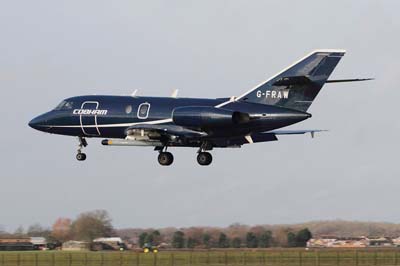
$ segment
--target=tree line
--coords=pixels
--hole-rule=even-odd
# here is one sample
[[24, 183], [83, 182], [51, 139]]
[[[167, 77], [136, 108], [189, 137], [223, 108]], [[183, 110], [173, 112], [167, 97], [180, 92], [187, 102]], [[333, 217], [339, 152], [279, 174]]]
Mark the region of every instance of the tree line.
[[226, 227], [211, 227], [165, 228], [146, 229], [138, 228], [116, 229], [112, 226], [112, 221], [106, 210], [95, 210], [79, 214], [75, 219], [60, 217], [49, 227], [45, 227], [39, 224], [33, 224], [27, 228], [19, 227], [12, 233], [0, 229], [0, 237], [12, 237], [43, 236], [50, 242], [64, 242], [70, 240], [92, 241], [96, 237], [118, 236], [137, 247], [147, 242], [152, 243], [164, 243], [176, 247], [192, 248], [201, 247], [205, 248], [226, 247], [292, 247], [305, 245], [305, 240], [311, 236], [311, 231], [315, 236], [328, 235], [343, 237], [369, 236], [376, 237], [383, 236], [396, 237], [400, 236], [400, 224], [377, 222], [361, 222], [334, 220], [330, 221], [317, 221], [298, 224], [284, 225], [268, 225], [250, 226], [236, 223]]
[[13, 234], [0, 231], [0, 237], [16, 237], [41, 236], [46, 238], [50, 242], [57, 243], [62, 243], [69, 240], [74, 240], [91, 242], [93, 239], [101, 237], [119, 236], [127, 242], [132, 244], [135, 247], [142, 247], [146, 244], [158, 246], [162, 244], [168, 247], [177, 248], [242, 248], [240, 247], [253, 248], [284, 247], [300, 247], [305, 246], [307, 241], [312, 237], [311, 232], [307, 228], [299, 229], [294, 229], [287, 227], [283, 227], [278, 230], [269, 230], [265, 227], [261, 226], [250, 227], [245, 225], [238, 224], [234, 224], [226, 228], [206, 227], [193, 227], [177, 229], [176, 228], [150, 229], [146, 230], [142, 229], [128, 229], [116, 230], [112, 225], [112, 221], [106, 210], [95, 210], [94, 211], [84, 212], [80, 214], [74, 219], [61, 217], [57, 219], [50, 228], [45, 228], [38, 224], [31, 225], [26, 230], [20, 226]]
[[[247, 232], [244, 238], [237, 236], [233, 238], [222, 232], [215, 234], [215, 232], [209, 232], [205, 231], [199, 234], [193, 233], [193, 227], [192, 230], [187, 230], [186, 235], [184, 231], [180, 230], [174, 232], [170, 241], [170, 247], [178, 249], [183, 248], [187, 248], [191, 249], [196, 248], [257, 248], [265, 248], [281, 246], [290, 247], [305, 247], [308, 240], [312, 238], [311, 232], [306, 228], [300, 230], [296, 232], [290, 231], [286, 232], [286, 242], [283, 244], [275, 239], [273, 234], [270, 230], [256, 231], [251, 231]], [[141, 247], [148, 245], [156, 246], [162, 244], [163, 236], [158, 230], [147, 232], [143, 232], [139, 235], [138, 244]]]

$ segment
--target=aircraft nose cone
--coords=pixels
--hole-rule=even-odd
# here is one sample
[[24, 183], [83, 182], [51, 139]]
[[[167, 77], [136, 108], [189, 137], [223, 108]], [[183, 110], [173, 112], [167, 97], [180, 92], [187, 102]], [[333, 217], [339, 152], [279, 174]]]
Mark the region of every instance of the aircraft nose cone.
[[44, 127], [46, 126], [47, 120], [48, 119], [45, 119], [44, 115], [39, 115], [41, 116], [36, 117], [29, 122], [28, 124], [31, 128], [39, 130]]
[[38, 128], [40, 124], [40, 120], [36, 118], [35, 118], [31, 120], [28, 124], [31, 128], [35, 129], [39, 129]]

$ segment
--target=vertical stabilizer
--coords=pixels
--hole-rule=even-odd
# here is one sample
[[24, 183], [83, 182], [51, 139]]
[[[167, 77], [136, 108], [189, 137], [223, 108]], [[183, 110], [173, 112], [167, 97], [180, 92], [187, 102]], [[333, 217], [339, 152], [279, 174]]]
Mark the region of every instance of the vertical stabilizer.
[[236, 100], [283, 107], [306, 112], [317, 95], [345, 53], [345, 50], [316, 50], [293, 64], [276, 75], [240, 96]]

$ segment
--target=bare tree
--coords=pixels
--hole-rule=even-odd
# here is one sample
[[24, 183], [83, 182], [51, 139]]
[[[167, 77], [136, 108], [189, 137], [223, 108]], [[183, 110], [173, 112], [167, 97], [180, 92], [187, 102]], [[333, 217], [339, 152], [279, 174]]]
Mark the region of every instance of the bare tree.
[[73, 237], [78, 240], [92, 241], [94, 239], [100, 237], [109, 237], [114, 233], [113, 228], [111, 223], [111, 219], [108, 214], [106, 210], [94, 210], [96, 211], [91, 211], [80, 214], [76, 220], [72, 223], [71, 228]]
[[17, 237], [24, 237], [26, 236], [25, 232], [25, 228], [24, 230], [23, 226], [19, 226], [14, 232], [14, 236]]
[[52, 227], [52, 237], [61, 242], [63, 242], [71, 239], [71, 223], [72, 223], [71, 219], [67, 218], [59, 217], [55, 222]]

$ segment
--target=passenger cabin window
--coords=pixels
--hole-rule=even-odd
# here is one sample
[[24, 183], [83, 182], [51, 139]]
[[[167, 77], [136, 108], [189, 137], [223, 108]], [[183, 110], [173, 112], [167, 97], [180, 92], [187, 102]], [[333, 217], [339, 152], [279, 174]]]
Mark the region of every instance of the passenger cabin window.
[[132, 105], [127, 105], [125, 109], [126, 114], [130, 114], [132, 111]]
[[68, 110], [73, 109], [73, 102], [71, 101], [64, 101], [66, 100], [63, 101], [58, 105], [57, 106], [55, 109], [56, 110]]
[[149, 113], [150, 105], [149, 103], [143, 103], [139, 105], [138, 111], [137, 115], [139, 119], [145, 119], [147, 118]]

